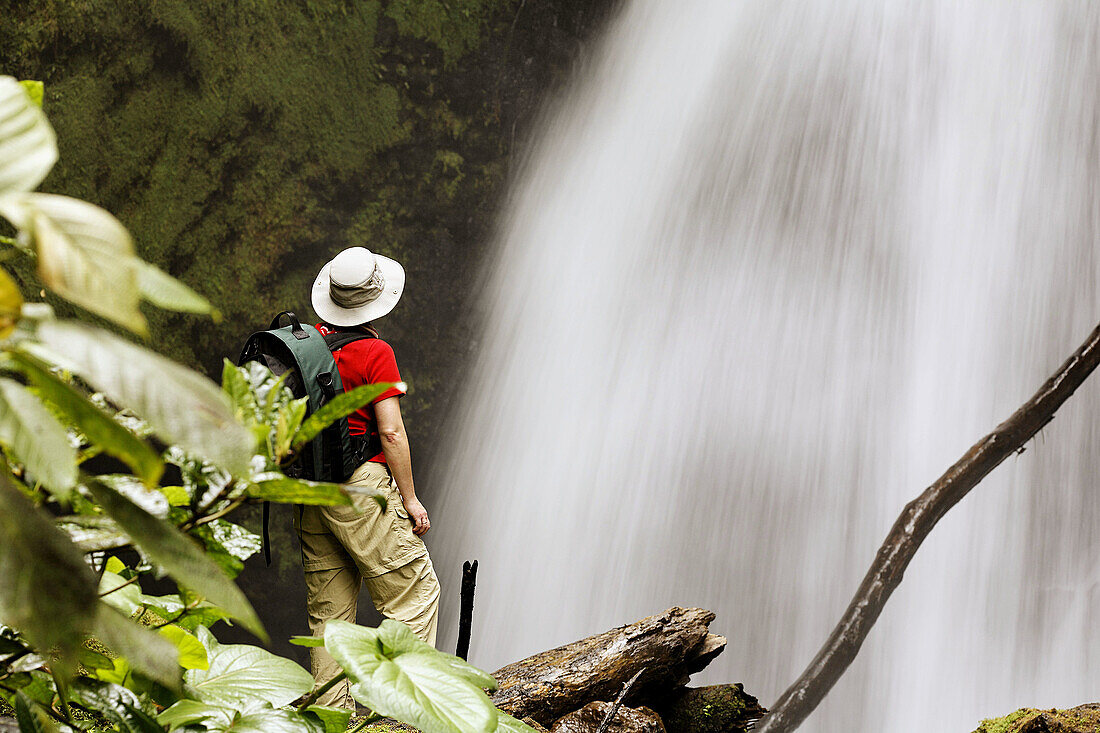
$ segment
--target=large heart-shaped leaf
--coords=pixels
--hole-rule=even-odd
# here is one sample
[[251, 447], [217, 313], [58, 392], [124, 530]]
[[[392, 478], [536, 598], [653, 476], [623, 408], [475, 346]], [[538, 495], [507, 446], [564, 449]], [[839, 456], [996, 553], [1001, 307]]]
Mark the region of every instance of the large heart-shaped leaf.
[[39, 481], [54, 493], [64, 497], [75, 484], [77, 459], [75, 450], [70, 444], [65, 429], [42, 404], [38, 399], [17, 382], [6, 378], [0, 378], [0, 440], [27, 469], [35, 480]]
[[28, 355], [15, 352], [13, 356], [20, 370], [38, 390], [40, 395], [50, 402], [69, 419], [70, 423], [86, 436], [91, 442], [125, 463], [148, 485], [155, 485], [165, 468], [159, 456], [151, 447], [89, 401], [74, 388], [51, 373], [45, 365]]
[[11, 76], [0, 76], [0, 195], [11, 192], [25, 192], [34, 190], [47, 175], [57, 161], [58, 153], [55, 134], [44, 114], [25, 88]]
[[192, 696], [203, 702], [218, 705], [239, 706], [251, 700], [263, 700], [273, 706], [283, 706], [309, 692], [313, 686], [313, 678], [308, 672], [291, 660], [277, 656], [259, 647], [248, 645], [221, 645], [206, 628], [198, 627], [197, 636], [206, 648], [209, 667], [205, 670], [188, 670], [184, 677]]
[[491, 677], [460, 660], [440, 652], [416, 638], [405, 624], [387, 619], [375, 630], [336, 620], [327, 622], [325, 629], [325, 647], [349, 675], [353, 697], [376, 712], [412, 725], [425, 733], [490, 733], [497, 728], [497, 711], [481, 688], [470, 680], [491, 681]]
[[[238, 475], [247, 475], [254, 442], [252, 435], [236, 421], [227, 398], [215, 384], [201, 375], [152, 352], [99, 329], [71, 322], [53, 321], [40, 323], [37, 330], [38, 337], [51, 353], [61, 355], [58, 360], [118, 404], [130, 408], [152, 426], [165, 439]], [[35, 350], [35, 355], [47, 357], [43, 350]]]
[[175, 645], [179, 652], [179, 665], [185, 669], [196, 669], [203, 670], [208, 669], [209, 663], [205, 647], [196, 637], [179, 626], [174, 624], [170, 624], [159, 629], [159, 633]]
[[147, 331], [146, 322], [138, 307], [141, 297], [137, 267], [140, 262], [135, 256], [132, 238], [127, 230], [113, 215], [101, 208], [79, 199], [53, 194], [27, 193], [0, 198], [0, 212], [21, 230], [21, 236], [32, 241], [38, 254], [38, 273], [45, 284], [59, 295], [96, 314], [141, 334]]
[[261, 623], [243, 593], [193, 541], [170, 524], [152, 515], [113, 489], [98, 481], [89, 479], [86, 486], [100, 506], [116, 520], [119, 525], [148, 556], [151, 560], [169, 572], [177, 581], [222, 607], [247, 628], [259, 636], [266, 637]]
[[57, 648], [64, 657], [74, 659], [86, 631], [92, 627], [96, 614], [96, 579], [71, 541], [31, 504], [4, 473], [0, 471], [0, 617], [6, 623], [18, 628], [36, 648], [46, 650]]

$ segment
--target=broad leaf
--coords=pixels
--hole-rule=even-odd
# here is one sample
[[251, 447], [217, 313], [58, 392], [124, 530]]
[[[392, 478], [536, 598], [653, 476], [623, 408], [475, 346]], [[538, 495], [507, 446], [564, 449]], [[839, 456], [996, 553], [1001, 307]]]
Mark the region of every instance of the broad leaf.
[[39, 400], [20, 384], [10, 379], [0, 377], [0, 442], [4, 443], [19, 462], [25, 466], [35, 480], [39, 481], [58, 496], [65, 496], [75, 484], [77, 456], [75, 450], [70, 444], [64, 428], [42, 404]]
[[205, 730], [215, 733], [325, 733], [324, 725], [312, 716], [304, 716], [292, 711], [275, 709], [262, 700], [253, 700], [240, 706], [227, 706], [197, 702], [193, 700], [180, 700], [158, 716], [158, 721], [169, 726], [174, 730], [185, 725], [200, 723]]
[[347, 729], [352, 712], [351, 710], [317, 705], [312, 705], [304, 712], [307, 717], [311, 714], [315, 716], [324, 728], [324, 733], [344, 733]]
[[300, 636], [294, 636], [289, 639], [290, 643], [298, 646], [309, 647], [324, 647], [324, 640], [322, 637]]
[[353, 697], [376, 712], [412, 725], [425, 733], [451, 733], [455, 731], [474, 733], [491, 733], [497, 727], [497, 711], [483, 691], [469, 679], [489, 677], [469, 665], [452, 663], [449, 657], [416, 638], [405, 624], [387, 619], [375, 630], [336, 620], [327, 622], [325, 630], [325, 647], [349, 675]]
[[196, 669], [203, 670], [208, 669], [209, 664], [206, 649], [196, 637], [177, 625], [171, 624], [158, 630], [161, 635], [173, 643], [179, 651], [179, 665], [185, 669]]
[[303, 422], [293, 442], [293, 448], [297, 450], [321, 433], [323, 429], [337, 420], [348, 415], [366, 405], [383, 393], [394, 386], [391, 382], [367, 385], [363, 385], [336, 396]]
[[249, 380], [244, 369], [235, 365], [227, 359], [223, 359], [222, 389], [228, 396], [238, 419], [247, 424], [258, 419], [259, 413], [259, 408]]
[[6, 271], [0, 270], [0, 339], [6, 339], [13, 331], [20, 317], [23, 303], [23, 299], [18, 287]]
[[58, 528], [65, 532], [76, 546], [84, 553], [101, 551], [123, 547], [130, 544], [129, 536], [120, 531], [116, 523], [108, 517], [97, 515], [71, 515], [56, 519], [56, 524]]
[[192, 696], [207, 703], [235, 706], [256, 699], [263, 700], [274, 706], [283, 706], [309, 692], [313, 686], [313, 678], [308, 672], [291, 660], [277, 656], [257, 646], [245, 645], [221, 645], [206, 628], [200, 627], [197, 631], [198, 638], [206, 648], [209, 665], [208, 670], [188, 670], [185, 679]]
[[179, 582], [224, 608], [247, 628], [258, 636], [266, 639], [266, 634], [258, 618], [242, 592], [192, 540], [168, 523], [152, 515], [103, 483], [89, 479], [87, 487], [97, 501], [153, 562], [162, 567]]
[[15, 707], [20, 733], [55, 733], [59, 730], [56, 723], [42, 710], [23, 693], [19, 692], [15, 696]]
[[67, 365], [72, 365], [72, 370], [116, 403], [130, 408], [145, 420], [165, 439], [238, 475], [247, 475], [254, 441], [250, 433], [234, 419], [228, 400], [218, 387], [202, 376], [150, 351], [118, 338], [102, 330], [70, 322], [46, 322], [39, 325], [37, 335], [52, 353], [63, 354]]
[[497, 733], [536, 733], [536, 729], [517, 719], [503, 712], [498, 710]]
[[33, 190], [41, 183], [57, 161], [58, 153], [55, 134], [44, 114], [27, 90], [12, 77], [0, 76], [0, 195], [12, 192], [24, 192]]
[[186, 285], [153, 265], [140, 260], [135, 260], [140, 293], [144, 299], [163, 309], [201, 314], [209, 314], [216, 320], [220, 320], [220, 313], [203, 297]]
[[20, 630], [37, 649], [57, 649], [65, 657], [74, 661], [85, 631], [92, 627], [96, 608], [96, 579], [71, 541], [31, 504], [4, 473], [0, 472], [0, 570], [0, 619]]
[[155, 486], [165, 467], [158, 454], [144, 442], [108, 415], [96, 407], [74, 388], [54, 375], [42, 363], [30, 356], [16, 352], [13, 356], [20, 370], [38, 390], [40, 395], [50, 402], [68, 418], [72, 425], [103, 450], [127, 464], [147, 485]]
[[130, 617], [143, 605], [141, 588], [136, 582], [132, 582], [118, 574], [109, 570], [105, 570], [101, 575], [98, 592], [101, 600], [124, 615]]
[[163, 733], [163, 728], [149, 715], [143, 710], [140, 700], [134, 692], [117, 684], [84, 678], [80, 678], [72, 685], [71, 695], [82, 707], [99, 712], [108, 720], [116, 725], [122, 733]]
[[[97, 640], [125, 659], [115, 659], [116, 666], [133, 667], [152, 679], [171, 689], [178, 689], [181, 682], [178, 663], [178, 652], [173, 644], [152, 630], [140, 626], [104, 604], [100, 604], [93, 633]], [[114, 680], [110, 675], [98, 674], [99, 678], [119, 682], [125, 678], [125, 674]]]
[[0, 212], [33, 241], [38, 255], [38, 273], [44, 283], [60, 296], [98, 315], [141, 334], [147, 333], [147, 324], [138, 307], [141, 298], [133, 242], [126, 228], [109, 212], [83, 200], [52, 194], [28, 193], [0, 198]]
[[[247, 491], [249, 496], [267, 501], [315, 505], [352, 505], [351, 498], [345, 489], [337, 484], [314, 482], [275, 474], [272, 478], [262, 479], [249, 484]], [[385, 506], [385, 495], [377, 492], [376, 497], [381, 497], [382, 505]]]

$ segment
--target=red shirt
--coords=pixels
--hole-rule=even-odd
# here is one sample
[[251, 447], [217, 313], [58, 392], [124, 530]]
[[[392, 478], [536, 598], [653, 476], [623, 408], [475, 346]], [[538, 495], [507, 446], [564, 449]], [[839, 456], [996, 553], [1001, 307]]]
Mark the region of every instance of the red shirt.
[[[381, 400], [396, 396], [404, 396], [406, 387], [401, 379], [392, 346], [377, 338], [365, 338], [351, 343], [334, 352], [333, 355], [345, 392], [362, 385], [389, 382], [397, 385], [386, 390], [364, 407], [348, 416], [349, 432], [353, 435], [377, 435], [373, 404]], [[322, 335], [331, 334], [339, 330], [323, 324], [316, 325]], [[367, 459], [381, 464], [386, 462], [383, 452]]]

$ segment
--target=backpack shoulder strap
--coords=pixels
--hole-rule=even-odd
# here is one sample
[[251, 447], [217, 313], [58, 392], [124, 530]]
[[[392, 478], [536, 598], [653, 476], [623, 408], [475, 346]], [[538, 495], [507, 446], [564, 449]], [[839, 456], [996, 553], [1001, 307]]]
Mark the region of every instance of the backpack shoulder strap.
[[378, 338], [372, 334], [361, 332], [335, 332], [324, 336], [324, 339], [329, 349], [334, 352], [353, 342], [361, 340]]

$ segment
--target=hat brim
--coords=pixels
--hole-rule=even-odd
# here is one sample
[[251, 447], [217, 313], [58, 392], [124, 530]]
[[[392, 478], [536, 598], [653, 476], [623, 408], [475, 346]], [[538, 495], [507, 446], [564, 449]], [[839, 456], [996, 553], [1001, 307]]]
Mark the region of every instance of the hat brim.
[[405, 273], [403, 267], [396, 261], [376, 253], [374, 256], [384, 279], [384, 289], [376, 299], [366, 304], [352, 308], [341, 307], [331, 300], [329, 274], [331, 263], [326, 263], [317, 276], [313, 285], [311, 296], [312, 305], [317, 315], [322, 321], [337, 326], [354, 326], [363, 324], [385, 316], [395, 307], [402, 295], [405, 282]]

